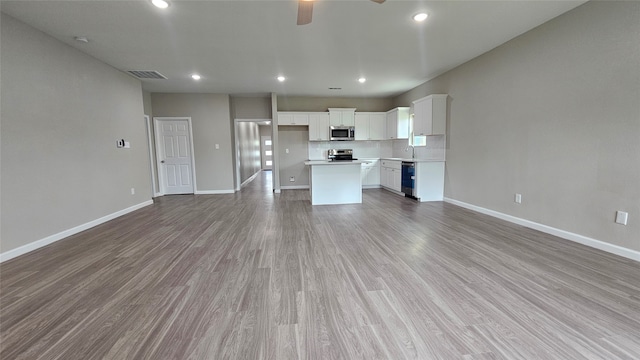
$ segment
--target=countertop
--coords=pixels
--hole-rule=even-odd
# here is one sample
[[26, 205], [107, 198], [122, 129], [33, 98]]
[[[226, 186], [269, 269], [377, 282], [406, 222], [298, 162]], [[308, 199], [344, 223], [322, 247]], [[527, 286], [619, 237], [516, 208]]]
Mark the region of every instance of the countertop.
[[346, 165], [361, 164], [367, 162], [366, 160], [341, 161], [316, 160], [309, 160], [304, 162], [305, 165]]
[[346, 165], [355, 164], [370, 163], [376, 160], [389, 160], [411, 162], [417, 163], [422, 162], [445, 162], [445, 160], [429, 159], [423, 159], [401, 158], [359, 158], [361, 159], [350, 161], [339, 161], [317, 160], [309, 160], [304, 162], [305, 165]]
[[416, 162], [414, 163], [421, 162], [445, 162], [445, 160], [437, 159], [423, 159], [403, 158], [381, 158], [381, 160], [391, 160], [409, 162]]

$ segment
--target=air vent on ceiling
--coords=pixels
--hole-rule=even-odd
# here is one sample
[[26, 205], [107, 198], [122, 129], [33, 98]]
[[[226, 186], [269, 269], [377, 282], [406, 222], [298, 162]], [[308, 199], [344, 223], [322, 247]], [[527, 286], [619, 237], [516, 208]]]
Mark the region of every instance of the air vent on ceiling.
[[126, 71], [130, 74], [139, 79], [166, 79], [168, 78], [156, 71], [150, 70], [129, 70], [131, 71]]
[[342, 88], [340, 87], [330, 87], [327, 89], [332, 90], [342, 90]]

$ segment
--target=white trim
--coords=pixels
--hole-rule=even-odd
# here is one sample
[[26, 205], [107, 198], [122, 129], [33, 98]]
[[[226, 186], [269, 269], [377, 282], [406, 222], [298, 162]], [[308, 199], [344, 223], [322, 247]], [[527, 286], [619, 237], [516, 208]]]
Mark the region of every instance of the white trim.
[[44, 238], [5, 252], [0, 254], [0, 263], [14, 258], [58, 241], [111, 220], [139, 209], [153, 204], [153, 200], [148, 200], [144, 202], [113, 213], [80, 225], [46, 237]]
[[157, 192], [154, 194], [154, 198], [157, 197], [165, 196], [164, 195], [164, 193]]
[[380, 185], [362, 185], [362, 189], [375, 189], [383, 187]]
[[226, 190], [199, 190], [194, 193], [197, 195], [205, 195], [224, 194], [231, 194], [235, 193], [235, 190], [233, 189], [230, 189]]
[[283, 190], [296, 189], [308, 189], [311, 187], [308, 185], [292, 185], [288, 186], [283, 186], [279, 187]]
[[152, 195], [158, 193], [156, 186], [156, 168], [154, 160], [153, 161], [155, 151], [153, 146], [154, 142], [153, 142], [151, 122], [149, 115], [144, 115], [147, 133], [148, 147], [149, 158], [150, 164], [150, 168], [152, 187]]
[[[191, 155], [190, 153], [193, 184], [193, 190], [195, 195], [198, 191], [197, 189], [196, 172], [196, 168], [194, 146], [193, 128], [192, 123], [191, 117], [153, 117], [154, 123], [154, 133], [156, 141], [155, 145], [157, 169], [161, 169], [161, 161], [158, 155], [159, 140], [158, 138], [159, 134], [157, 125], [159, 121], [187, 121], [189, 129], [189, 136], [190, 147]], [[164, 184], [163, 171], [158, 171], [159, 181], [159, 192], [165, 194]]]
[[252, 181], [259, 175], [262, 170], [260, 170], [254, 174], [246, 180], [240, 185], [240, 187], [244, 187], [244, 186]]
[[578, 243], [607, 252], [621, 256], [636, 261], [640, 261], [640, 251], [637, 251], [602, 241], [549, 226], [513, 216], [459, 201], [457, 200], [445, 197], [443, 201], [456, 205], [510, 222], [549, 234]]
[[273, 189], [273, 192], [276, 194], [280, 194], [281, 193], [281, 189]]

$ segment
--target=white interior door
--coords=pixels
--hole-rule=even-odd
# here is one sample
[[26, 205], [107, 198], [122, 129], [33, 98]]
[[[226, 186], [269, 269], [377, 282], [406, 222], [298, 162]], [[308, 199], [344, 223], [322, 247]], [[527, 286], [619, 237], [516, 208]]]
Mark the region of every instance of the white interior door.
[[262, 169], [268, 170], [272, 170], [272, 144], [270, 136], [261, 136], [261, 149], [262, 155], [261, 153], [262, 163]]
[[156, 147], [156, 151], [161, 192], [166, 195], [173, 194], [190, 194], [194, 193], [194, 185], [192, 148], [190, 122], [188, 118], [182, 119], [171, 119], [155, 118]]

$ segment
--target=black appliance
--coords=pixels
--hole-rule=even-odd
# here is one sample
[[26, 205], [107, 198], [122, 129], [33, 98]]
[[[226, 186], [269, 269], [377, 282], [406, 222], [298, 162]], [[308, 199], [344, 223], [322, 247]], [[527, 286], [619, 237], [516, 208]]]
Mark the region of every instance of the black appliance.
[[401, 190], [407, 197], [416, 198], [417, 193], [416, 190], [416, 183], [415, 162], [407, 162], [403, 161], [402, 164]]

